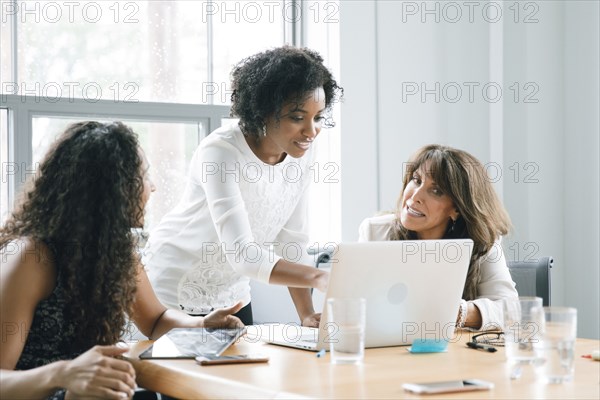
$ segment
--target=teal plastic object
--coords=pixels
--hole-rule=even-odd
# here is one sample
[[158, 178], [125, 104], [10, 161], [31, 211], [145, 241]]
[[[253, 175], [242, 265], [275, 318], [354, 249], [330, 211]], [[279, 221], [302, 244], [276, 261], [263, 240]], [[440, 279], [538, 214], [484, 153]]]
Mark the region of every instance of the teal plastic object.
[[408, 349], [412, 353], [429, 353], [446, 352], [448, 345], [448, 340], [424, 339], [417, 339], [413, 341], [412, 346]]

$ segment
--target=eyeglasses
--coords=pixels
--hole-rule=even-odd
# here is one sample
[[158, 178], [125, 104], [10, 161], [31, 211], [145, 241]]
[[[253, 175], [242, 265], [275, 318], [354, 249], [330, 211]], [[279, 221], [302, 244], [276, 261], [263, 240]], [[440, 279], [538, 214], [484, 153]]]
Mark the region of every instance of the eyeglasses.
[[482, 344], [500, 347], [504, 347], [504, 334], [500, 330], [495, 332], [486, 332], [474, 335], [471, 339], [472, 342], [476, 344]]

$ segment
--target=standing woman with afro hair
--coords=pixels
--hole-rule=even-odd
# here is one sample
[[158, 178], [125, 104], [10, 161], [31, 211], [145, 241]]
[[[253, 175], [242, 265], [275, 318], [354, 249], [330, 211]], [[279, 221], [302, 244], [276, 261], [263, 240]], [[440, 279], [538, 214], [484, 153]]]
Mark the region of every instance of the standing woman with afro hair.
[[159, 303], [139, 262], [133, 229], [143, 226], [145, 205], [154, 187], [149, 175], [149, 166], [133, 131], [121, 123], [80, 122], [68, 127], [42, 161], [35, 180], [30, 182], [22, 202], [0, 230], [0, 321], [2, 328], [2, 340], [0, 344], [0, 398], [93, 398], [116, 399], [131, 398], [135, 388], [135, 372], [128, 362], [117, 358], [128, 349], [116, 345], [124, 331], [127, 315], [145, 336], [155, 339], [174, 327], [237, 327], [242, 325], [239, 319], [229, 315], [241, 309], [241, 304], [216, 311], [204, 318], [193, 317], [167, 308]]
[[306, 252], [308, 241], [308, 188], [312, 178], [310, 170], [315, 158], [314, 142], [322, 128], [334, 126], [330, 116], [332, 105], [343, 93], [318, 53], [311, 50], [285, 46], [254, 55], [240, 62], [232, 71], [231, 116], [239, 118], [239, 122], [217, 129], [204, 139], [193, 156], [188, 174], [187, 185], [177, 206], [164, 217], [150, 236], [143, 259], [155, 291], [164, 304], [184, 311], [192, 315], [204, 315], [215, 308], [231, 306], [240, 299], [245, 307], [236, 315], [246, 324], [252, 324], [250, 278], [269, 284], [287, 285], [303, 326], [317, 326], [321, 315], [314, 312], [309, 288], [326, 289], [328, 273], [313, 268], [314, 263]]

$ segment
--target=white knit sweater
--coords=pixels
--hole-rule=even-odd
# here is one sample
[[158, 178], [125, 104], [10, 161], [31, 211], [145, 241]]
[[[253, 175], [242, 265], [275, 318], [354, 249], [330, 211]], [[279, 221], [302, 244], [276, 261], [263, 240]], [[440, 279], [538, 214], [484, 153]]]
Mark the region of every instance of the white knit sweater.
[[304, 156], [298, 159], [288, 156], [278, 165], [264, 164], [251, 150], [237, 124], [216, 129], [203, 140], [191, 160], [186, 187], [178, 205], [162, 219], [158, 226], [152, 231], [142, 259], [156, 294], [165, 305], [192, 313], [205, 313], [214, 308], [232, 305], [241, 299], [246, 306], [250, 301], [249, 279], [268, 282], [273, 266], [281, 259], [311, 265], [315, 264], [306, 251], [308, 239], [307, 212], [307, 187], [311, 180], [311, 168], [315, 151], [312, 146]]

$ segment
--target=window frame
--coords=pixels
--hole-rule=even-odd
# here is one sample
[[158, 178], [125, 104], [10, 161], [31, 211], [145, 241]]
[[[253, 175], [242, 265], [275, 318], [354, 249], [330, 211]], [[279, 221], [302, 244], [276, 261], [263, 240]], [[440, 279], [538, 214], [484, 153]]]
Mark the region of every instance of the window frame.
[[[28, 171], [33, 168], [32, 161], [33, 146], [32, 141], [32, 126], [34, 118], [43, 117], [84, 118], [137, 120], [147, 122], [196, 123], [206, 122], [207, 134], [221, 126], [221, 119], [229, 117], [230, 106], [213, 104], [213, 95], [209, 93], [208, 104], [196, 104], [137, 101], [133, 102], [109, 100], [104, 99], [93, 101], [84, 98], [54, 99], [49, 100], [38, 96], [0, 93], [0, 108], [8, 110], [7, 164], [21, 168], [23, 165]], [[290, 21], [283, 19], [283, 32], [284, 42], [296, 46], [302, 46], [303, 26], [302, 20], [296, 21], [296, 7], [306, 7], [301, 0], [283, 0], [284, 7], [290, 7], [295, 12]], [[11, 50], [10, 82], [18, 82], [18, 27], [17, 13], [13, 13], [10, 18]], [[2, 186], [7, 189], [8, 211], [12, 210], [16, 195], [25, 183], [12, 173], [1, 179], [7, 179], [7, 184]], [[212, 15], [207, 13], [208, 33], [208, 45], [209, 81], [213, 74], [213, 48]], [[18, 0], [8, 0], [7, 2], [16, 5]], [[204, 138], [198, 136], [198, 143]], [[214, 0], [205, 0], [209, 3]]]
[[[10, 95], [0, 94], [0, 108], [8, 109], [8, 163], [20, 168], [25, 165], [27, 170], [33, 169], [32, 160], [32, 125], [34, 118], [47, 117], [75, 118], [79, 117], [105, 119], [115, 119], [134, 120], [147, 122], [186, 123], [206, 123], [206, 133], [218, 128], [221, 124], [221, 119], [229, 116], [230, 106], [215, 105], [149, 102], [117, 102], [110, 100], [100, 100], [93, 102], [82, 99], [63, 99], [50, 103], [39, 97], [32, 96]], [[7, 188], [8, 201], [11, 209], [17, 194], [25, 182], [12, 173], [6, 177], [8, 181]], [[198, 136], [198, 142], [204, 138]]]

